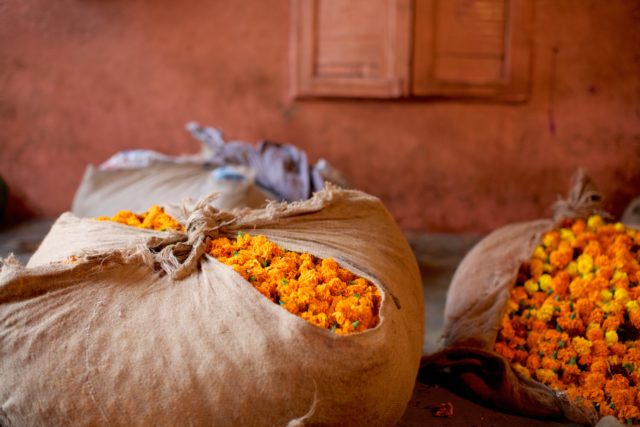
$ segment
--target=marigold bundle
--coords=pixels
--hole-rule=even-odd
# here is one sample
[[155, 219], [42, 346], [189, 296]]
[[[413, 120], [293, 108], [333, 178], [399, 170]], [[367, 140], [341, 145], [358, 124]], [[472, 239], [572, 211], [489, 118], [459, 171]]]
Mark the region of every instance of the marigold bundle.
[[290, 204], [273, 204], [263, 209], [225, 212], [214, 209], [209, 198], [177, 210], [155, 207], [142, 214], [122, 212], [101, 222], [65, 214], [58, 219], [26, 267], [4, 259], [0, 275], [0, 425], [14, 425], [208, 426], [393, 425], [400, 419], [411, 396], [422, 350], [423, 322], [422, 287], [416, 261], [402, 233], [379, 200], [362, 193], [329, 186], [309, 200]]
[[[378, 314], [381, 301], [380, 291], [369, 281], [360, 277], [341, 267], [332, 259], [319, 259], [307, 253], [302, 254], [285, 250], [263, 236], [253, 236], [240, 231], [235, 239], [223, 237], [212, 241], [206, 251], [221, 262], [230, 266], [267, 298], [311, 323], [341, 335], [369, 329], [376, 326], [379, 320]], [[136, 214], [129, 211], [121, 211], [112, 217], [98, 217], [99, 221], [111, 221], [135, 227], [160, 231], [175, 230], [180, 231], [185, 228], [158, 205], [150, 208], [147, 212]]]
[[564, 391], [579, 404], [593, 407], [601, 416], [612, 415], [629, 424], [640, 422], [640, 340], [640, 285], [640, 267], [638, 261], [640, 242], [640, 233], [619, 223], [607, 225], [598, 214], [589, 218], [563, 222], [561, 227], [545, 233], [539, 246], [535, 248], [531, 260], [521, 266], [502, 321], [495, 350], [509, 361], [522, 376], [534, 378], [556, 390]]
[[639, 233], [620, 224], [604, 223], [600, 206], [602, 198], [589, 178], [580, 170], [567, 198], [556, 202], [553, 218], [507, 225], [489, 234], [468, 253], [458, 267], [451, 282], [445, 306], [444, 333], [445, 349], [424, 358], [422, 371], [425, 375], [432, 370], [448, 369], [454, 381], [460, 382], [479, 398], [492, 405], [529, 416], [563, 418], [579, 423], [594, 425], [601, 420], [615, 420], [612, 415], [625, 422], [638, 423], [640, 358], [638, 336], [640, 326], [638, 245]]
[[315, 325], [332, 331], [340, 335], [356, 332], [361, 332], [376, 326], [379, 320], [378, 314], [381, 301], [380, 292], [372, 283], [339, 266], [333, 259], [319, 259], [307, 253], [301, 254], [284, 250], [263, 236], [252, 237], [248, 234], [240, 232], [236, 239], [220, 238], [211, 242], [208, 252], [223, 263], [230, 266], [257, 289], [260, 293], [275, 303]]

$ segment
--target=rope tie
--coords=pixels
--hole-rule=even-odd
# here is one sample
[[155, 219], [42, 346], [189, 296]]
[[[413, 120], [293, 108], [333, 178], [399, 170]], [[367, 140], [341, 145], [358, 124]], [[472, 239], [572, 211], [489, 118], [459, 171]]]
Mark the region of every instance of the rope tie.
[[236, 217], [228, 212], [222, 212], [210, 205], [210, 202], [216, 198], [217, 193], [201, 200], [191, 209], [182, 206], [183, 215], [187, 218], [186, 223], [186, 232], [177, 232], [165, 237], [153, 237], [147, 241], [146, 246], [151, 255], [150, 261], [175, 280], [181, 280], [192, 274], [198, 267], [200, 260], [205, 253], [209, 242], [220, 236], [222, 230], [236, 221]]
[[610, 216], [602, 210], [603, 197], [596, 187], [590, 177], [586, 174], [585, 170], [581, 168], [574, 175], [571, 189], [566, 199], [558, 200], [553, 207], [553, 220], [557, 223], [567, 219], [584, 218], [596, 213], [608, 218]]

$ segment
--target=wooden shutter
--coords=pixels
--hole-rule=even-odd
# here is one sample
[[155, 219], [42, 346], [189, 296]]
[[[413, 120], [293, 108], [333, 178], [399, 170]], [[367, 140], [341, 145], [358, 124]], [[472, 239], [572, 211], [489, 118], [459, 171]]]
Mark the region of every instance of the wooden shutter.
[[417, 96], [484, 97], [517, 101], [526, 99], [529, 91], [532, 5], [530, 0], [415, 0], [415, 27], [413, 51], [413, 70], [412, 93]]
[[296, 96], [340, 96], [386, 98], [406, 96], [409, 91], [409, 76], [411, 24], [411, 0], [292, 0], [291, 38], [292, 94]]
[[297, 97], [365, 97], [382, 98], [415, 97], [481, 97], [493, 100], [510, 101], [522, 101], [528, 97], [530, 76], [532, 0], [291, 0], [291, 93]]

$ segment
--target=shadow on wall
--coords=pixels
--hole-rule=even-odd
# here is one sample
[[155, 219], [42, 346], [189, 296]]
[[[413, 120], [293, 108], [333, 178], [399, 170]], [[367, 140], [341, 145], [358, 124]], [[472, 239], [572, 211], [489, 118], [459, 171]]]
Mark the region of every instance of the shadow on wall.
[[28, 204], [27, 197], [19, 191], [9, 188], [8, 184], [3, 179], [0, 175], [0, 229], [12, 226], [24, 221], [34, 218], [38, 216], [37, 210]]

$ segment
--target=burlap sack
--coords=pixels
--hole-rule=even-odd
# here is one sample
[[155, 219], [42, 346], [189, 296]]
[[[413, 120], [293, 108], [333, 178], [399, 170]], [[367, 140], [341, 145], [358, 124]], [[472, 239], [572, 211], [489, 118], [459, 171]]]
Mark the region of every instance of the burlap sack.
[[246, 207], [255, 208], [264, 206], [267, 200], [273, 200], [275, 196], [257, 186], [252, 176], [242, 180], [227, 180], [215, 179], [212, 173], [213, 168], [202, 164], [190, 163], [169, 163], [155, 162], [147, 166], [138, 168], [115, 170], [101, 170], [92, 166], [88, 166], [74, 197], [71, 210], [77, 216], [84, 217], [111, 216], [124, 209], [139, 212], [148, 209], [151, 205], [179, 203], [185, 197], [199, 199], [217, 191], [220, 195], [212, 204], [217, 208], [223, 210]]
[[[307, 201], [291, 204], [274, 204], [262, 210], [247, 210], [231, 214], [216, 211], [204, 201], [187, 214], [188, 234], [145, 231], [117, 224], [78, 218], [68, 213], [61, 216], [26, 268], [6, 260], [0, 275], [0, 424], [9, 426], [62, 425], [155, 426], [193, 425], [242, 426], [351, 425], [355, 426], [392, 425], [400, 418], [411, 396], [421, 354], [423, 331], [423, 301], [419, 270], [405, 239], [379, 200], [364, 193], [327, 188]], [[381, 322], [372, 330], [342, 337], [317, 327], [273, 304], [231, 269], [203, 253], [207, 240], [223, 234], [235, 236], [238, 231], [262, 234], [287, 249], [335, 259], [341, 265], [377, 284], [382, 293]], [[72, 254], [83, 254], [73, 265], [59, 261]]]
[[448, 291], [444, 315], [444, 350], [423, 359], [420, 375], [427, 376], [434, 371], [446, 369], [450, 371], [452, 379], [468, 388], [471, 393], [492, 406], [529, 416], [544, 417], [563, 417], [574, 422], [592, 425], [598, 421], [597, 413], [582, 410], [565, 396], [536, 381], [519, 376], [506, 360], [493, 351], [512, 285], [515, 281], [520, 264], [529, 260], [542, 235], [564, 219], [585, 218], [594, 213], [605, 214], [600, 210], [601, 196], [583, 171], [579, 171], [575, 178], [573, 187], [567, 199], [556, 202], [553, 218], [508, 225], [493, 232], [480, 241], [465, 257], [456, 270]]

